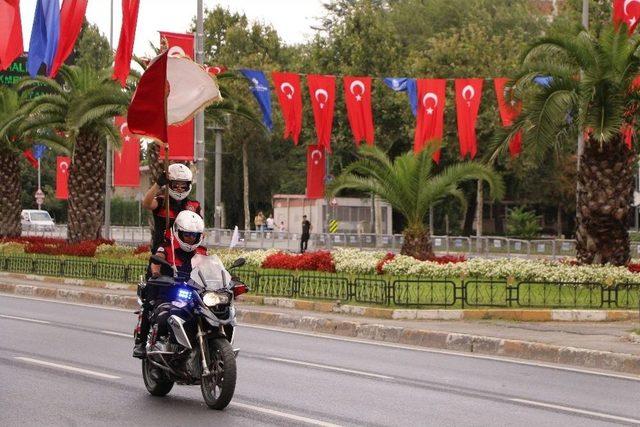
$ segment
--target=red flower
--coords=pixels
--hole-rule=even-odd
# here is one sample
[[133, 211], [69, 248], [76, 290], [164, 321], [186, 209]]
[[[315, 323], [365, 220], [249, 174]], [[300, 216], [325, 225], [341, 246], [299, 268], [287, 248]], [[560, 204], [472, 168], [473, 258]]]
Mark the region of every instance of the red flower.
[[316, 271], [335, 272], [335, 265], [331, 256], [330, 252], [324, 251], [319, 251], [315, 252], [307, 252], [303, 254], [292, 254], [280, 252], [268, 256], [261, 265], [262, 268], [269, 268], [291, 270]]
[[376, 266], [376, 271], [379, 275], [384, 273], [383, 269], [385, 264], [389, 262], [395, 258], [395, 254], [391, 252], [390, 252], [386, 254], [384, 258], [379, 261]]

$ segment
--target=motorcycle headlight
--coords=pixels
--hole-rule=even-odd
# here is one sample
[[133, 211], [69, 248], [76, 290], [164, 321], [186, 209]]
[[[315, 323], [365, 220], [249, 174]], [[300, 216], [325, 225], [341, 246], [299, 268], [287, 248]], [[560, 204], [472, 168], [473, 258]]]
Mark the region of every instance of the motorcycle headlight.
[[211, 292], [206, 292], [202, 299], [206, 306], [211, 307], [222, 304], [229, 304], [229, 295], [225, 293]]

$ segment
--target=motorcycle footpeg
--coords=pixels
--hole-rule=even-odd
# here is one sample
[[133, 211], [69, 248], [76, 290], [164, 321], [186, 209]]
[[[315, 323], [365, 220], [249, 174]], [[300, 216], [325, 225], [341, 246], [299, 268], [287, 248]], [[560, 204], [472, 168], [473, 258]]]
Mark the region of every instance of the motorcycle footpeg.
[[240, 348], [235, 348], [233, 349], [234, 357], [236, 357], [237, 358], [240, 351]]

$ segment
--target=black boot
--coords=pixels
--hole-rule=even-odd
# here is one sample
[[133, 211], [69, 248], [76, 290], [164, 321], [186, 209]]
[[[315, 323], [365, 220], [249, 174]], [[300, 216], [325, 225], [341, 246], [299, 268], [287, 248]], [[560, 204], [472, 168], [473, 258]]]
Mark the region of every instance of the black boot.
[[134, 345], [132, 357], [137, 358], [144, 359], [146, 356], [146, 342], [139, 342]]
[[132, 355], [133, 357], [142, 359], [146, 357], [146, 343], [150, 327], [150, 322], [148, 318], [147, 308], [143, 307], [140, 316], [140, 325], [139, 332], [136, 336]]

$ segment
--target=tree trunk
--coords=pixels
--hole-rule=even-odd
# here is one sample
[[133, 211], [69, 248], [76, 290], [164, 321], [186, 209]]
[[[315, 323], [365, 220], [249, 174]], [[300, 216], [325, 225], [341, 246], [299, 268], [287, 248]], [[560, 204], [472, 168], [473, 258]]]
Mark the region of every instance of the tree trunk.
[[104, 214], [105, 174], [105, 157], [106, 153], [104, 141], [97, 135], [86, 130], [81, 130], [77, 138], [69, 176], [68, 221], [68, 242], [77, 242], [96, 239], [101, 237], [101, 227]]
[[248, 141], [245, 139], [242, 144], [242, 153], [243, 175], [243, 196], [244, 218], [244, 230], [250, 230], [250, 219], [249, 196], [249, 178], [248, 155]]
[[0, 181], [2, 184], [0, 187], [0, 237], [19, 237], [21, 234], [21, 199], [20, 162], [19, 156], [7, 149], [0, 151]]
[[561, 237], [563, 233], [562, 232], [562, 209], [561, 205], [558, 205], [557, 208], [556, 228], [558, 238], [559, 237]]
[[600, 147], [599, 143], [592, 141], [585, 141], [585, 150], [582, 156], [578, 173], [579, 190], [576, 217], [577, 222], [576, 239], [577, 258], [579, 262], [589, 264], [599, 264], [626, 265], [630, 259], [630, 244], [626, 221], [633, 201], [635, 152], [627, 148], [620, 137]]
[[401, 250], [401, 254], [414, 257], [415, 258], [422, 261], [433, 258], [434, 255], [431, 242], [430, 231], [427, 227], [411, 227], [404, 230], [403, 234], [404, 240]]

